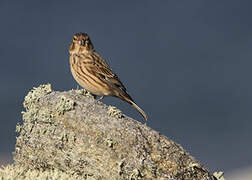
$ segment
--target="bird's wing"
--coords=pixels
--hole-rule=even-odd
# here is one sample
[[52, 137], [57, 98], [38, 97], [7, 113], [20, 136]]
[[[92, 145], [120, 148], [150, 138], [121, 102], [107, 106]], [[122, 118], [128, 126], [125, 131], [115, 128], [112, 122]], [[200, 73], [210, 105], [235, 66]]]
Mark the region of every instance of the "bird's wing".
[[90, 66], [90, 70], [91, 70], [102, 78], [106, 80], [109, 84], [116, 88], [121, 90], [125, 92], [127, 92], [126, 89], [118, 77], [112, 70], [106, 62], [102, 57], [97, 54], [99, 53], [94, 52], [92, 56], [92, 60], [94, 60], [94, 63], [92, 65], [92, 69]]
[[105, 66], [97, 64], [96, 69], [96, 73], [100, 75], [102, 77], [110, 84], [115, 87], [120, 89], [126, 92], [126, 89], [118, 77], [112, 70], [109, 66]]

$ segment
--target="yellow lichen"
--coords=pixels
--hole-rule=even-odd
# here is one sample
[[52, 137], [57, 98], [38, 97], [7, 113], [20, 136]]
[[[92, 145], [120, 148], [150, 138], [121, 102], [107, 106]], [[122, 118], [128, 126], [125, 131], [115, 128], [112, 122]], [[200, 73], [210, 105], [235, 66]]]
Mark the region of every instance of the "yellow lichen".
[[76, 93], [86, 96], [90, 97], [94, 97], [93, 96], [91, 93], [84, 89], [79, 89], [75, 90]]
[[21, 125], [18, 123], [17, 122], [16, 128], [16, 132], [19, 133], [20, 133], [22, 129], [22, 125]]
[[72, 100], [64, 96], [61, 96], [58, 101], [56, 105], [56, 111], [58, 115], [63, 114], [67, 111], [69, 111], [73, 109], [74, 109], [75, 102]]
[[107, 114], [108, 112], [108, 115], [113, 117], [122, 118], [123, 116], [121, 110], [118, 109], [114, 106], [109, 106], [108, 109]]
[[213, 174], [214, 178], [215, 176], [217, 180], [225, 180], [224, 175], [223, 177], [224, 173], [225, 172], [220, 172], [222, 171], [218, 172], [214, 172]]
[[76, 175], [71, 175], [56, 169], [52, 170], [44, 170], [46, 171], [38, 170], [32, 170], [22, 167], [20, 167], [12, 165], [8, 165], [8, 166], [1, 168], [0, 169], [0, 179], [3, 180], [9, 180], [13, 179], [24, 180], [39, 180], [43, 179], [58, 180], [66, 180], [70, 179], [75, 180], [79, 180], [83, 179], [83, 177]]
[[39, 99], [39, 98], [52, 92], [51, 85], [52, 84], [48, 84], [44, 85], [40, 85], [39, 87], [35, 87], [29, 92], [25, 98], [24, 102], [23, 104], [26, 109], [29, 109], [30, 107], [33, 103], [38, 101]]
[[136, 168], [136, 170], [135, 168], [129, 178], [131, 180], [138, 180], [142, 179], [143, 175], [144, 174], [140, 174], [142, 173]]
[[54, 114], [53, 116], [53, 111], [48, 109], [40, 109], [39, 113], [38, 111], [39, 120], [45, 123], [51, 123], [53, 122]]
[[24, 111], [21, 112], [23, 117], [23, 121], [26, 122], [33, 122], [37, 119], [38, 115], [38, 111], [39, 111], [37, 107], [33, 104], [31, 104], [29, 108], [26, 112]]
[[111, 148], [113, 148], [114, 143], [115, 144], [111, 138], [109, 138], [105, 140], [107, 146]]

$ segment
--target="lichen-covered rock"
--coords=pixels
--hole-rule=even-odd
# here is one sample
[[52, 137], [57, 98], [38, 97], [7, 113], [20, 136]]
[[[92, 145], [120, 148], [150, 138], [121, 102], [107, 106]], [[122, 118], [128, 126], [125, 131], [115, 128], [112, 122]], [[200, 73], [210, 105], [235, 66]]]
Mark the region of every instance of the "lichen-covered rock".
[[52, 92], [51, 86], [50, 84], [46, 84], [44, 85], [40, 85], [39, 87], [35, 87], [29, 92], [25, 98], [24, 102], [23, 104], [26, 109], [29, 109], [30, 105], [31, 105], [39, 100], [40, 97], [44, 97], [43, 96]]
[[12, 165], [8, 165], [8, 166], [1, 168], [0, 169], [0, 179], [3, 180], [44, 180], [48, 179], [53, 180], [70, 180], [68, 179], [75, 180], [83, 180], [83, 178], [81, 176], [68, 174], [61, 171], [57, 169], [52, 170], [50, 169], [43, 171], [35, 169], [28, 169], [24, 167], [21, 167]]
[[74, 101], [70, 99], [65, 97], [66, 96], [61, 96], [58, 100], [57, 104], [56, 105], [56, 113], [57, 111], [58, 115], [63, 114], [67, 111], [74, 109], [75, 102]]
[[39, 170], [50, 172], [53, 170], [59, 171], [67, 175], [72, 175], [86, 179], [107, 179], [111, 180], [124, 179], [179, 179], [183, 180], [216, 179], [208, 171], [178, 145], [168, 138], [146, 126], [126, 116], [122, 115], [121, 111], [115, 108], [109, 107], [85, 94], [73, 90], [66, 92], [52, 92], [46, 89], [42, 96], [37, 95], [36, 89], [27, 95], [35, 98], [29, 98], [25, 104], [26, 112], [23, 112], [23, 124], [17, 126], [17, 130], [20, 134], [17, 139], [14, 158], [15, 166], [21, 167], [30, 171]]
[[108, 110], [107, 113], [112, 117], [122, 118], [123, 116], [122, 112], [120, 112], [122, 111], [118, 109], [114, 106], [108, 106]]
[[218, 172], [214, 172], [213, 174], [216, 179], [217, 180], [225, 180], [224, 176], [224, 172], [220, 171]]

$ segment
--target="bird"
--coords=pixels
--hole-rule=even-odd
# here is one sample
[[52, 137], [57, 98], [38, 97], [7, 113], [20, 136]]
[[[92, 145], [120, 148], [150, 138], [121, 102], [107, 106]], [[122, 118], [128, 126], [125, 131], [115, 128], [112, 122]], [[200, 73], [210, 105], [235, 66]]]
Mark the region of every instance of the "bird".
[[135, 102], [131, 97], [122, 83], [116, 74], [112, 70], [104, 59], [96, 52], [92, 43], [87, 33], [75, 33], [70, 44], [69, 51], [69, 55], [70, 67], [72, 75], [79, 85], [92, 94], [96, 97], [97, 96], [101, 97], [97, 100], [101, 100], [104, 96], [113, 96], [118, 98], [128, 103], [134, 107], [143, 117], [147, 121], [148, 118], [146, 114]]

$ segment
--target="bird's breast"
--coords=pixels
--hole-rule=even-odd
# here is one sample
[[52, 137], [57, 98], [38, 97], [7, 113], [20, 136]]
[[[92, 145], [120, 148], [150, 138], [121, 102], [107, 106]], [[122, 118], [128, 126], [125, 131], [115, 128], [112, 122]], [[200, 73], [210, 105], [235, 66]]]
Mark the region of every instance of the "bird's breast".
[[72, 74], [75, 80], [85, 89], [91, 93], [99, 96], [110, 95], [111, 93], [111, 87], [107, 84], [106, 80], [103, 79], [95, 73], [94, 69], [92, 69], [92, 63], [85, 63], [85, 59], [78, 59], [81, 57], [75, 56], [70, 56], [70, 65]]

